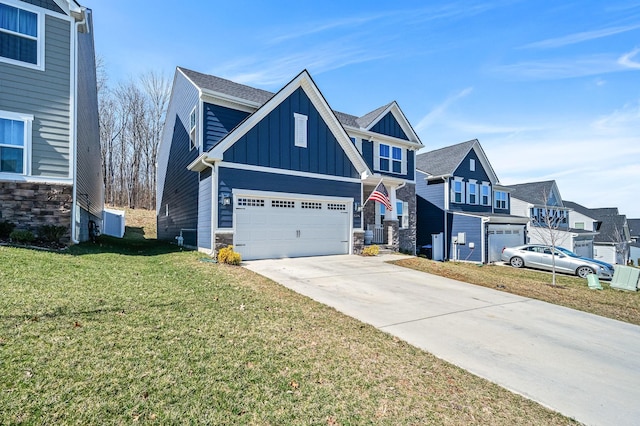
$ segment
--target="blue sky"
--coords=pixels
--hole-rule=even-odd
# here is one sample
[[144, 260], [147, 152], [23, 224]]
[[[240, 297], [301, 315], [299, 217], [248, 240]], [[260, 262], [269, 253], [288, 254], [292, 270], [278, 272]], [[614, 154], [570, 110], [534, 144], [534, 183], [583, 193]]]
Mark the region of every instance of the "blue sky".
[[147, 0], [87, 0], [82, 3], [94, 10], [96, 51], [105, 59], [112, 84], [154, 69], [172, 78], [176, 65], [216, 75], [275, 92], [304, 69], [308, 69], [333, 109], [360, 116], [396, 99], [428, 150], [478, 138], [503, 185], [555, 179], [563, 198], [591, 207], [617, 207], [630, 218], [640, 218], [640, 2], [623, 0], [603, 1], [498, 0], [492, 1], [329, 1], [321, 2], [184, 0], [170, 3]]

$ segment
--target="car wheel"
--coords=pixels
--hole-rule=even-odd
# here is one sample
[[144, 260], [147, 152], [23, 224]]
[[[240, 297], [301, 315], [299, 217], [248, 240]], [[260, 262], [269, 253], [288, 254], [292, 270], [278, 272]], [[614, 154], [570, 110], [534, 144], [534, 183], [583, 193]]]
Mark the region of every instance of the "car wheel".
[[509, 262], [512, 267], [516, 268], [520, 268], [524, 266], [524, 262], [522, 258], [518, 257], [512, 257]]
[[587, 266], [580, 266], [576, 271], [576, 275], [580, 277], [581, 278], [586, 278], [588, 274], [593, 274], [595, 273], [592, 268], [591, 268]]

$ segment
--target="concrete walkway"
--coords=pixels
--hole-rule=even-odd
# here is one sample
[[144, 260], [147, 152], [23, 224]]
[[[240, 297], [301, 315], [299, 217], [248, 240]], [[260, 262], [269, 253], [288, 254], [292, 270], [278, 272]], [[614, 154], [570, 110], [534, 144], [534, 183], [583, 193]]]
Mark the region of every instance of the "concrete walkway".
[[640, 327], [510, 294], [395, 266], [383, 262], [400, 256], [389, 255], [372, 258], [345, 255], [305, 258], [247, 261], [246, 267], [293, 290], [398, 337], [436, 356], [588, 425], [640, 425]]

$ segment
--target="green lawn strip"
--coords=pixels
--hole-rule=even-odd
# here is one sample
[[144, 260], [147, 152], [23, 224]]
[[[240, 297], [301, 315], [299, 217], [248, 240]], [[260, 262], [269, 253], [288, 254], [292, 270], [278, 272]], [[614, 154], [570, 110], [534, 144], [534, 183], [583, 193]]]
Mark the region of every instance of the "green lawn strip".
[[606, 281], [600, 280], [604, 290], [592, 290], [588, 288], [587, 280], [564, 274], [557, 274], [557, 287], [552, 287], [550, 273], [526, 269], [517, 269], [509, 266], [487, 265], [480, 266], [476, 264], [461, 262], [437, 262], [422, 258], [411, 257], [391, 263], [401, 266], [474, 284], [499, 290], [559, 305], [634, 324], [640, 326], [640, 292], [628, 292], [611, 289]]
[[0, 247], [0, 372], [0, 424], [117, 424], [137, 422], [280, 425], [285, 424], [573, 424], [568, 419], [446, 363], [403, 342], [241, 268], [200, 262], [201, 255], [152, 242], [132, 246], [106, 239], [102, 246], [89, 244], [72, 247], [67, 255], [12, 248]]

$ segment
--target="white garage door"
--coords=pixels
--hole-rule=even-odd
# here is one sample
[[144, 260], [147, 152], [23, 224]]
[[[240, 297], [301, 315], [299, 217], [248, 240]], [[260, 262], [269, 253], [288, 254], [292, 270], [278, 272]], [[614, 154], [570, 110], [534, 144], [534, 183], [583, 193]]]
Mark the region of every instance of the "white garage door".
[[501, 254], [504, 247], [512, 247], [525, 244], [524, 225], [488, 225], [488, 245], [489, 249], [488, 258], [488, 262], [495, 262], [501, 260]]
[[271, 258], [297, 257], [319, 255], [344, 254], [349, 253], [351, 207], [352, 203], [344, 200], [328, 200], [300, 198], [294, 195], [265, 197], [253, 195], [240, 195], [235, 196], [234, 219], [235, 227], [234, 246], [244, 260]]
[[575, 240], [574, 243], [573, 252], [580, 256], [591, 258], [593, 258], [593, 240]]

